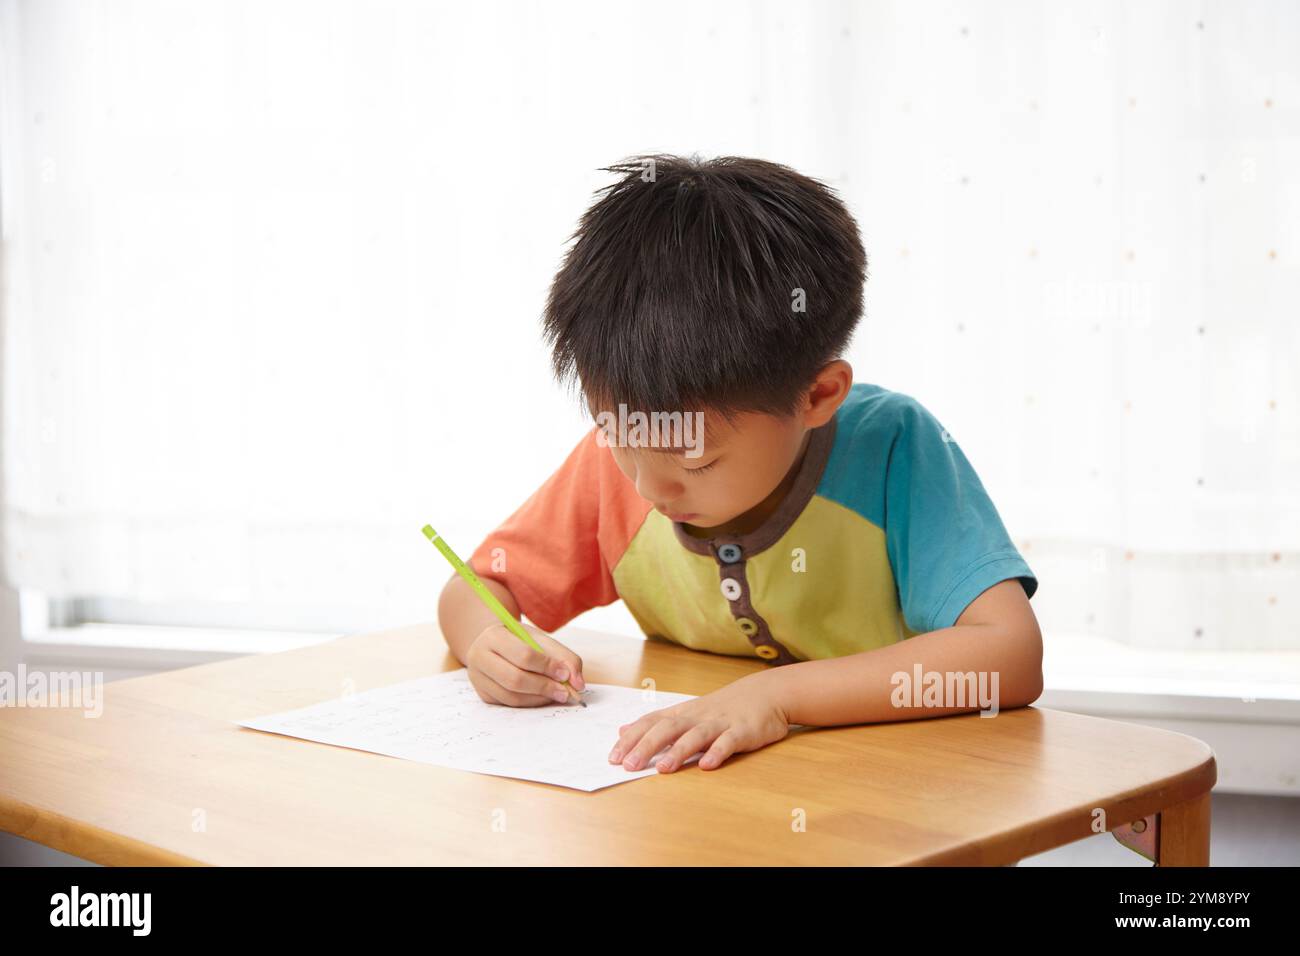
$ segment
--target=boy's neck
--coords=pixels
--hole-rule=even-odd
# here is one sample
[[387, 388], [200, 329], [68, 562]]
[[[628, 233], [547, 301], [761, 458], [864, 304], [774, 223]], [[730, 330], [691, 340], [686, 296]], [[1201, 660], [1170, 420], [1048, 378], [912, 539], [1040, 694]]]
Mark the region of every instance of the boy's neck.
[[710, 528], [698, 528], [689, 524], [683, 524], [684, 531], [694, 537], [706, 539], [722, 535], [737, 536], [748, 534], [762, 525], [777, 509], [787, 496], [799, 472], [809, 447], [812, 430], [807, 429], [803, 437], [800, 451], [793, 464], [777, 487], [761, 502], [749, 510], [721, 525]]

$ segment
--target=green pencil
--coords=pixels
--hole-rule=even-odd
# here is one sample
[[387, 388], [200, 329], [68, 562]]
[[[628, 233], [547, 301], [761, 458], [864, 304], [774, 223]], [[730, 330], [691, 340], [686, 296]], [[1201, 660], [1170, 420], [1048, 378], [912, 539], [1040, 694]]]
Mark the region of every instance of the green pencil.
[[[465, 564], [431, 526], [426, 524], [421, 531], [440, 552], [486, 605], [515, 636], [540, 653], [546, 653], [536, 641], [506, 609], [491, 591], [487, 589], [471, 568]], [[563, 684], [583, 708], [587, 706], [567, 679]]]

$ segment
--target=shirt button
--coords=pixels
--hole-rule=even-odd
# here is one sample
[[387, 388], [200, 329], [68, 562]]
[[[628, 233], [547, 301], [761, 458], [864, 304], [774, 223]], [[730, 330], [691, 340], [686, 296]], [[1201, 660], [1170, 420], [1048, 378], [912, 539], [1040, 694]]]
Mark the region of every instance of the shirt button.
[[748, 636], [752, 636], [758, 632], [758, 625], [753, 620], [746, 617], [740, 617], [736, 622], [741, 632]]
[[735, 601], [741, 596], [742, 590], [741, 586], [738, 581], [732, 578], [724, 578], [721, 582], [721, 590], [724, 596], [730, 601]]
[[758, 645], [755, 650], [756, 654], [762, 658], [769, 660], [774, 659], [779, 656], [779, 651], [775, 648], [769, 645]]
[[718, 548], [717, 553], [718, 558], [724, 563], [731, 564], [738, 562], [742, 556], [742, 550], [738, 545], [729, 543], [723, 545]]

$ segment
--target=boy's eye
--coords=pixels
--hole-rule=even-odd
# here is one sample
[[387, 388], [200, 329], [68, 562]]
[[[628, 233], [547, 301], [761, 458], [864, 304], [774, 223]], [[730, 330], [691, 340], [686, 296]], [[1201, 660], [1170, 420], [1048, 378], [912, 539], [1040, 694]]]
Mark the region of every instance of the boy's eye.
[[687, 473], [693, 475], [705, 472], [711, 469], [717, 464], [717, 460], [706, 465], [698, 468], [689, 469], [685, 469]]

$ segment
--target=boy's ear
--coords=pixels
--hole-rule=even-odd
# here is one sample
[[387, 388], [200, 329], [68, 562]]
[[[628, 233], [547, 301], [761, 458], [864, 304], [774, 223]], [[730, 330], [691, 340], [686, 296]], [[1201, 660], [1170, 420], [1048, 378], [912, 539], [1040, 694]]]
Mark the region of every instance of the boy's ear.
[[805, 419], [806, 427], [817, 427], [830, 420], [849, 395], [853, 382], [852, 369], [848, 362], [842, 359], [836, 359], [824, 366], [817, 376], [809, 390], [808, 397], [812, 405]]

